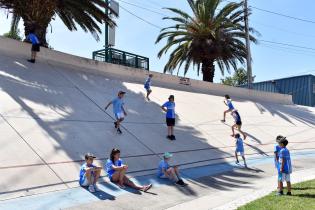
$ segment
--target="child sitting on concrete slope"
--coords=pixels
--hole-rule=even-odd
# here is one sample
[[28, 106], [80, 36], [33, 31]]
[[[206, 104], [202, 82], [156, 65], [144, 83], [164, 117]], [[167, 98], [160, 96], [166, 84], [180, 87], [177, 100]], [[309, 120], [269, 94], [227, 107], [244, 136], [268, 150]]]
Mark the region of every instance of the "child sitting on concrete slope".
[[180, 177], [179, 171], [179, 167], [177, 166], [171, 167], [169, 164], [169, 162], [172, 156], [173, 156], [171, 153], [167, 152], [163, 154], [163, 160], [160, 161], [158, 168], [158, 177], [162, 179], [168, 179], [172, 181], [176, 184], [180, 186], [186, 186], [186, 185]]

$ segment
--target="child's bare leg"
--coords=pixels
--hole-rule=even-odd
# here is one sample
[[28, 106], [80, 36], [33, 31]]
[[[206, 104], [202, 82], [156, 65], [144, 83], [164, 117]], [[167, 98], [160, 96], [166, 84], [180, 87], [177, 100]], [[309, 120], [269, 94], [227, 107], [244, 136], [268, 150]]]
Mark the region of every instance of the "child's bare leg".
[[172, 127], [170, 126], [168, 126], [168, 136], [171, 136], [172, 134]]
[[99, 170], [98, 168], [95, 172], [95, 174], [94, 183], [92, 184], [96, 184], [100, 176], [101, 172], [100, 168]]
[[244, 162], [245, 167], [247, 167], [246, 160], [244, 155], [242, 155], [242, 158]]
[[31, 59], [35, 60], [36, 58], [36, 53], [37, 52], [33, 51], [31, 53]]
[[180, 177], [179, 172], [179, 167], [178, 166], [174, 166], [174, 170], [175, 174], [179, 180]]
[[91, 169], [87, 169], [85, 173], [85, 175], [88, 181], [89, 185], [93, 184], [92, 181], [91, 173]]
[[174, 168], [169, 168], [167, 171], [171, 179], [176, 182], [178, 181], [178, 177], [177, 176]]
[[119, 171], [119, 183], [122, 187], [124, 184], [124, 179], [126, 171], [127, 170], [123, 169]]
[[237, 125], [235, 124], [231, 127], [232, 131], [232, 135], [230, 135], [234, 137], [235, 135], [234, 127]]
[[225, 121], [226, 117], [226, 115], [227, 111], [224, 111], [223, 116], [223, 121]]
[[171, 126], [171, 135], [174, 135], [174, 126]]
[[124, 184], [128, 186], [137, 190], [143, 190], [144, 188], [144, 186], [139, 186], [137, 185], [128, 178], [129, 177], [124, 176]]
[[287, 182], [287, 188], [288, 192], [291, 192], [291, 182]]
[[235, 151], [235, 156], [237, 164], [239, 162], [238, 157], [237, 151], [236, 153]]
[[121, 122], [125, 119], [123, 118], [121, 118], [116, 121], [117, 128], [121, 128], [120, 127]]
[[148, 90], [147, 93], [147, 99], [149, 99], [149, 95], [150, 95], [152, 91], [150, 90]]
[[279, 181], [279, 192], [283, 191], [283, 182], [281, 181]]
[[239, 132], [243, 135], [244, 141], [246, 139], [247, 135], [246, 133], [242, 131], [240, 125], [238, 128]]

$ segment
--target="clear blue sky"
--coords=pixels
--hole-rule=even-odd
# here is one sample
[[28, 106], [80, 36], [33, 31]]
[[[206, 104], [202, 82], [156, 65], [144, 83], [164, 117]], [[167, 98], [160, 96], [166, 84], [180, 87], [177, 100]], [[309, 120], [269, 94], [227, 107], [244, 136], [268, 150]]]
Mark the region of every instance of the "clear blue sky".
[[[259, 45], [252, 45], [253, 69], [253, 74], [256, 75], [256, 81], [260, 81], [296, 75], [304, 73], [315, 73], [315, 50], [306, 50], [261, 42]], [[142, 21], [121, 9], [120, 16], [117, 20], [118, 27], [116, 33], [116, 48], [149, 57], [151, 64], [151, 70], [161, 72], [167, 60], [167, 55], [161, 59], [157, 59], [157, 53], [162, 45], [155, 45], [154, 43], [156, 38], [159, 33], [158, 29]], [[261, 33], [260, 39], [297, 45], [313, 48], [315, 48], [315, 24], [294, 20], [253, 9], [250, 19], [250, 25]], [[48, 31], [48, 40], [50, 45], [57, 50], [77, 55], [90, 58], [93, 51], [103, 48], [105, 36], [101, 35], [101, 41], [97, 42], [91, 35], [80, 30], [76, 32], [69, 32], [58, 18], [52, 23]], [[301, 18], [315, 21], [315, 15], [314, 11], [315, 5], [315, 0], [305, 0], [301, 1], [295, 0], [249, 0], [249, 4], [256, 7], [273, 11]], [[170, 13], [162, 9], [162, 7], [173, 7], [188, 10], [188, 6], [186, 0], [124, 0], [122, 1], [140, 5], [149, 9], [166, 15]], [[162, 20], [163, 15], [154, 13], [120, 2], [121, 6], [150, 22], [161, 27], [169, 26], [171, 22]], [[6, 14], [4, 10], [0, 10], [0, 35], [9, 30], [10, 20], [6, 18]], [[223, 77], [218, 69], [216, 70], [215, 81], [218, 82]], [[198, 78], [195, 71], [191, 70], [187, 76], [193, 78]], [[21, 30], [23, 30], [22, 23], [21, 24]]]

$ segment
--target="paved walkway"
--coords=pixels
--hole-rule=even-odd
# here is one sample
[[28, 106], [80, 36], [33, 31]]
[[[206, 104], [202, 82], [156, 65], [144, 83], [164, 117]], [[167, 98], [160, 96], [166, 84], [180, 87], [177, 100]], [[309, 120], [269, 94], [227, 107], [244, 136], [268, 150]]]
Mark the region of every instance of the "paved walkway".
[[[190, 185], [184, 188], [171, 185], [165, 182], [162, 182], [153, 176], [148, 176], [136, 178], [136, 181], [142, 183], [151, 182], [155, 185], [149, 193], [142, 193], [131, 190], [120, 190], [114, 185], [108, 183], [101, 185], [102, 193], [92, 194], [82, 188], [76, 188], [38, 195], [4, 201], [0, 203], [0, 210], [41, 210], [72, 209], [70, 210], [103, 209], [191, 209], [211, 209], [215, 208], [226, 209], [233, 209], [240, 205], [264, 195], [275, 189], [275, 180], [272, 156], [256, 159], [248, 159], [249, 170], [233, 164], [234, 163], [226, 164], [226, 163], [197, 168], [187, 169], [183, 171], [183, 175]], [[315, 178], [315, 169], [313, 164], [315, 160], [315, 151], [301, 152], [293, 154], [294, 172], [292, 177], [293, 181], [302, 181], [305, 179]]]

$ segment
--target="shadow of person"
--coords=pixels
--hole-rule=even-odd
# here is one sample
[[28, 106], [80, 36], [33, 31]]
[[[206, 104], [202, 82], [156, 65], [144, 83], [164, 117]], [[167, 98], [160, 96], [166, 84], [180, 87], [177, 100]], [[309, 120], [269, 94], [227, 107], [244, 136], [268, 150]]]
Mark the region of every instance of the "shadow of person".
[[89, 191], [87, 187], [81, 187], [84, 189], [88, 192], [95, 196], [96, 197], [100, 200], [116, 200], [115, 196], [114, 196], [103, 191], [104, 190], [97, 191], [93, 193]]

